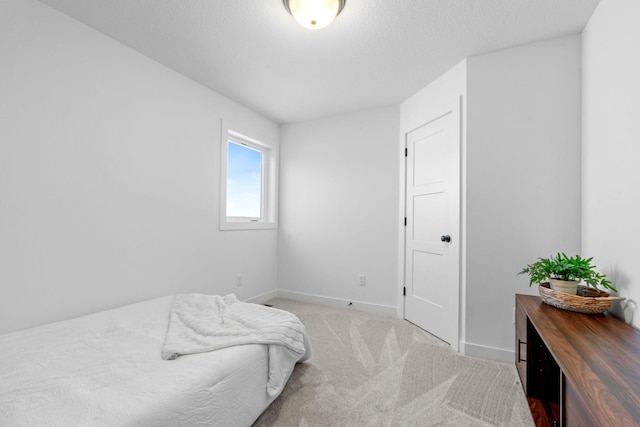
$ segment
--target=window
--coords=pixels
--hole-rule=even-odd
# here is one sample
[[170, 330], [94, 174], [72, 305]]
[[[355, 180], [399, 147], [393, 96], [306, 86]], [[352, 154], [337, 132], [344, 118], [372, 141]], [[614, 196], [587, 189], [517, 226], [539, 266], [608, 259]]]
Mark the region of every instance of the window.
[[220, 230], [277, 228], [276, 214], [277, 166], [277, 147], [245, 135], [228, 127], [223, 123], [222, 130], [221, 171]]
[[243, 142], [230, 138], [227, 142], [227, 178], [226, 211], [227, 217], [249, 218], [254, 219], [263, 218], [263, 179], [264, 165], [263, 161], [266, 154], [261, 149], [252, 147]]

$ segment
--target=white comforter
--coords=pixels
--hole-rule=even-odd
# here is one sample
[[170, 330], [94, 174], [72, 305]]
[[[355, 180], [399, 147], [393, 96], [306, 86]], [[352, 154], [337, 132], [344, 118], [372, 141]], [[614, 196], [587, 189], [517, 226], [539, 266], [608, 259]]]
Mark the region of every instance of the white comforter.
[[[274, 399], [266, 390], [269, 375], [280, 375], [284, 386], [299, 355], [283, 346], [275, 346], [271, 355], [266, 345], [239, 345], [205, 353], [193, 354], [169, 361], [161, 358], [173, 298], [171, 296], [0, 336], [0, 427], [37, 426], [249, 426]], [[279, 368], [269, 369], [268, 362], [275, 355], [280, 361]]]

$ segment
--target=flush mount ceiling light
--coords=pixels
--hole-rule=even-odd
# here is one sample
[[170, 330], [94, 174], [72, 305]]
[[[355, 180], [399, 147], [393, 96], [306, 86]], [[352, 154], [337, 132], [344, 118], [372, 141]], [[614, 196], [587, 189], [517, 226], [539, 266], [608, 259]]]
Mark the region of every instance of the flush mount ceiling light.
[[342, 10], [347, 0], [283, 0], [284, 5], [287, 10], [299, 24], [308, 29], [320, 29], [329, 25]]

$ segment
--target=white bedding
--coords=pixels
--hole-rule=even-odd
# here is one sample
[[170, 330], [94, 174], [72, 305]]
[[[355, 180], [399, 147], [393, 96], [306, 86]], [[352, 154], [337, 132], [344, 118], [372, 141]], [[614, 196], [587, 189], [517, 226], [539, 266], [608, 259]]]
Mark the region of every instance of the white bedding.
[[[266, 345], [253, 344], [230, 347], [210, 352], [188, 355], [169, 361], [162, 359], [160, 353], [166, 334], [172, 300], [171, 296], [0, 336], [0, 426], [210, 426], [250, 426], [277, 395], [269, 396], [266, 389], [268, 378], [268, 349]], [[296, 361], [287, 347], [275, 346], [274, 353], [282, 362], [271, 375], [282, 375], [283, 384], [287, 382]]]

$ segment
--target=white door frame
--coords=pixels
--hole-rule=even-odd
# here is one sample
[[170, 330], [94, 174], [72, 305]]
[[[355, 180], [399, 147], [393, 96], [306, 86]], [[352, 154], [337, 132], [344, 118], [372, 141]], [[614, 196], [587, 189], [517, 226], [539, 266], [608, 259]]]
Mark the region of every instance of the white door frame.
[[[457, 333], [458, 339], [451, 343], [452, 348], [457, 351], [463, 351], [464, 347], [462, 343], [464, 327], [463, 322], [465, 317], [464, 312], [464, 276], [465, 272], [464, 263], [464, 236], [465, 206], [463, 194], [465, 174], [464, 168], [466, 165], [464, 160], [465, 154], [465, 124], [463, 95], [458, 95], [455, 101], [455, 106], [458, 110], [460, 119], [459, 143], [460, 151], [460, 161], [459, 205], [460, 209], [457, 233], [459, 237], [458, 255], [459, 259], [458, 287], [459, 291], [458, 304], [458, 324]], [[407, 187], [406, 180], [407, 169], [406, 146], [406, 138], [407, 134], [442, 115], [434, 114], [430, 117], [425, 113], [425, 118], [419, 125], [409, 129], [400, 129], [399, 135], [401, 155], [400, 160], [400, 191], [399, 216], [400, 220], [399, 229], [399, 261], [398, 303], [397, 317], [405, 319], [405, 308], [406, 264], [406, 240], [405, 229]], [[443, 111], [447, 107], [434, 108], [432, 112]]]

